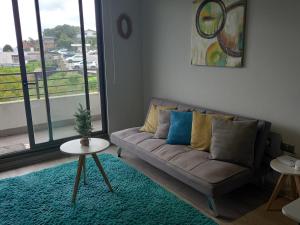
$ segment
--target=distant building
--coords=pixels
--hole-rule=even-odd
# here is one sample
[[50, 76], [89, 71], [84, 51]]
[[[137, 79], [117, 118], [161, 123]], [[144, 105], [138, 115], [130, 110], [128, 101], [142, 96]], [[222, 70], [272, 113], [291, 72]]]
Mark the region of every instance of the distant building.
[[19, 65], [19, 55], [15, 53], [16, 54], [12, 54], [11, 56], [13, 65], [14, 64], [15, 65]]
[[[96, 31], [89, 29], [85, 31], [85, 38], [96, 38], [97, 36], [97, 35]], [[79, 39], [81, 38], [81, 33], [79, 33], [75, 36]]]
[[48, 37], [46, 36], [43, 38], [44, 50], [46, 52], [50, 50], [52, 50], [56, 48], [55, 38], [53, 37]]
[[13, 52], [0, 52], [0, 65], [3, 66], [10, 66], [19, 65], [19, 57], [17, 53]]
[[37, 40], [30, 39], [28, 40], [23, 40], [23, 48], [25, 52], [29, 52], [30, 50], [30, 52], [39, 51], [39, 41]]
[[85, 31], [85, 36], [88, 38], [95, 38], [97, 35], [96, 31], [89, 29]]
[[35, 51], [36, 52], [31, 51], [29, 52], [25, 52], [25, 57], [26, 61], [40, 61], [41, 57], [40, 59], [40, 52], [38, 51], [39, 52]]
[[[82, 52], [82, 44], [71, 44], [71, 48], [72, 47], [76, 49], [75, 51], [78, 52]], [[85, 45], [87, 50], [89, 50], [89, 49], [91, 45], [89, 44], [87, 44]]]

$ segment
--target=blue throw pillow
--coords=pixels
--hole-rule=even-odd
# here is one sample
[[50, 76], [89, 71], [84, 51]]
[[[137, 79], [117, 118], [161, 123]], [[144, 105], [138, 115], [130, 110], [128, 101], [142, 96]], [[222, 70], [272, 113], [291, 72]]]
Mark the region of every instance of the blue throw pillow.
[[167, 140], [167, 144], [176, 145], [190, 145], [191, 138], [192, 120], [192, 112], [182, 112], [172, 111], [170, 117], [170, 126]]

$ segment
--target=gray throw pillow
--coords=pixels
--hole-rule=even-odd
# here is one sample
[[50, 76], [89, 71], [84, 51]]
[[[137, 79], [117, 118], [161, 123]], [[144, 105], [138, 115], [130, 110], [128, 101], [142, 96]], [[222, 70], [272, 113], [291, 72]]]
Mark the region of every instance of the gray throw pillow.
[[227, 121], [219, 119], [213, 119], [212, 124], [212, 135], [210, 151], [211, 155], [211, 159], [230, 162], [242, 165], [248, 167], [253, 167], [254, 159], [254, 148], [257, 130], [257, 125], [258, 121]]
[[154, 138], [162, 139], [166, 139], [168, 136], [170, 124], [170, 110], [159, 110], [158, 122], [158, 126], [155, 135], [154, 133]]

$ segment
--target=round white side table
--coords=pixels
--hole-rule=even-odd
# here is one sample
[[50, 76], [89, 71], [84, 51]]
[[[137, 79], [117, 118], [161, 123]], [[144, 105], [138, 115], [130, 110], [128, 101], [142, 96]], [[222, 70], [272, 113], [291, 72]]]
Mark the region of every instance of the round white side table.
[[107, 176], [96, 154], [107, 149], [110, 145], [110, 144], [107, 140], [96, 138], [92, 138], [91, 137], [89, 146], [82, 146], [80, 143], [80, 139], [69, 141], [65, 143], [60, 146], [60, 150], [64, 153], [74, 155], [78, 155], [79, 157], [77, 172], [77, 173], [74, 186], [72, 199], [72, 203], [75, 203], [79, 184], [80, 179], [82, 171], [83, 171], [84, 179], [84, 184], [86, 184], [86, 161], [86, 156], [90, 154], [93, 158], [108, 187], [111, 192], [113, 192], [111, 185]]
[[288, 177], [291, 177], [292, 187], [293, 192], [296, 192], [296, 196], [297, 194], [299, 198], [300, 196], [300, 171], [294, 169], [294, 168], [287, 166], [282, 163], [277, 159], [275, 159], [271, 161], [270, 165], [272, 169], [281, 174], [279, 178], [272, 194], [267, 204], [266, 209], [268, 210], [270, 209], [272, 204], [276, 199], [285, 182]]

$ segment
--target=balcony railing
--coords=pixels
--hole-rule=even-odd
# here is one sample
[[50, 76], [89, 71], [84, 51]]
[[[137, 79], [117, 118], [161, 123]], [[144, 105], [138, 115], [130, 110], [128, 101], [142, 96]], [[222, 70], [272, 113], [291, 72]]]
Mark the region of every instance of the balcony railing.
[[[79, 94], [84, 93], [85, 86], [82, 71], [78, 70], [72, 70], [58, 71], [47, 71], [47, 80], [49, 97], [61, 96], [66, 95], [75, 94]], [[8, 102], [20, 100], [23, 100], [23, 93], [21, 75], [20, 73], [8, 73], [6, 74], [0, 74], [0, 102]], [[44, 98], [44, 83], [43, 79], [42, 72], [27, 73], [29, 95], [31, 99], [39, 99]], [[98, 92], [99, 88], [97, 74], [95, 71], [89, 71], [88, 73], [89, 89], [90, 93], [94, 92]]]

